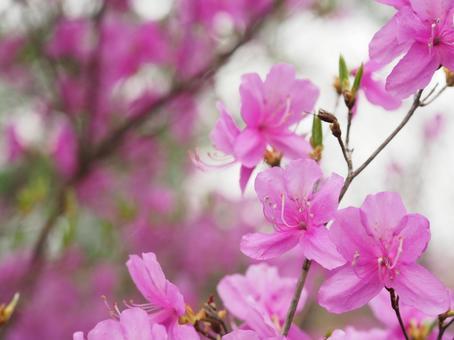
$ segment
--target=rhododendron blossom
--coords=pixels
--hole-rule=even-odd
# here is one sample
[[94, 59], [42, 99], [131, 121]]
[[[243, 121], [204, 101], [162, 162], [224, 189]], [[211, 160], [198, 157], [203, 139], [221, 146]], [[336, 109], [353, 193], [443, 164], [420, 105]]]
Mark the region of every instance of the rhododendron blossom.
[[370, 56], [372, 60], [381, 63], [389, 63], [400, 55], [405, 54], [387, 78], [386, 89], [394, 95], [405, 98], [428, 85], [435, 71], [442, 66], [454, 71], [454, 23], [453, 19], [454, 9], [454, 2], [449, 0], [411, 0], [409, 1], [385, 1], [398, 8], [398, 12], [374, 37], [370, 45]]
[[319, 90], [308, 80], [296, 79], [294, 66], [283, 64], [278, 64], [273, 67], [263, 82], [256, 73], [243, 75], [240, 89], [241, 101], [241, 116], [246, 125], [244, 129], [240, 130], [222, 103], [218, 105], [221, 115], [215, 127], [210, 136], [213, 144], [220, 151], [231, 156], [242, 165], [241, 173], [240, 186], [244, 189], [253, 170], [263, 159], [267, 148], [271, 147], [275, 151], [279, 152], [292, 159], [306, 157], [311, 150], [309, 143], [305, 138], [294, 133], [290, 128], [306, 117], [308, 113], [312, 111], [319, 95]]
[[416, 262], [425, 250], [430, 238], [429, 221], [424, 217], [418, 214], [408, 214], [399, 195], [395, 193], [384, 192], [368, 196], [360, 208], [348, 208], [338, 211], [330, 231], [330, 238], [347, 263], [335, 271], [332, 275], [321, 287], [319, 293], [319, 303], [331, 312], [339, 313], [359, 308], [376, 296], [384, 287], [395, 290], [401, 302], [430, 314], [439, 314], [448, 310], [450, 301], [448, 291], [441, 282], [427, 270]]
[[[266, 313], [272, 319], [282, 322], [285, 318], [292, 296], [296, 282], [294, 278], [288, 278], [279, 276], [277, 268], [264, 264], [254, 265], [249, 267], [244, 276], [237, 274], [224, 277], [218, 285], [217, 290], [227, 309], [238, 318], [248, 323], [249, 308], [249, 304], [252, 303]], [[304, 292], [299, 304], [298, 310], [302, 309], [307, 293]]]
[[241, 244], [241, 249], [244, 254], [256, 259], [268, 259], [278, 256], [299, 245], [307, 258], [314, 260], [324, 267], [330, 269], [342, 265], [344, 261], [337, 252], [334, 245], [329, 239], [328, 230], [325, 225], [333, 218], [337, 209], [339, 195], [343, 182], [343, 178], [335, 174], [325, 179], [319, 166], [315, 161], [307, 159], [291, 161], [285, 169], [276, 167], [266, 170], [258, 175], [255, 184], [257, 195], [263, 206], [263, 211], [267, 220], [273, 224], [274, 232], [270, 234], [262, 233], [255, 233], [244, 235]]

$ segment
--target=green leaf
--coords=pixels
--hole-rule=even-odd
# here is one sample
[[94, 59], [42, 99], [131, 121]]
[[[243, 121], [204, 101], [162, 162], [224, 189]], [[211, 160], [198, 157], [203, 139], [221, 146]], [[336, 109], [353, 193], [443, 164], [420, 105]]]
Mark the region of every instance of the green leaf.
[[353, 97], [355, 97], [358, 90], [359, 90], [361, 83], [363, 75], [364, 70], [364, 66], [362, 63], [358, 70], [355, 77], [353, 86], [351, 90]]
[[349, 71], [345, 60], [343, 56], [341, 55], [340, 54], [339, 63], [339, 78], [342, 90], [343, 91], [349, 88]]
[[322, 123], [320, 119], [315, 115], [314, 116], [313, 120], [312, 129], [311, 144], [314, 149], [319, 146], [323, 146], [323, 138]]

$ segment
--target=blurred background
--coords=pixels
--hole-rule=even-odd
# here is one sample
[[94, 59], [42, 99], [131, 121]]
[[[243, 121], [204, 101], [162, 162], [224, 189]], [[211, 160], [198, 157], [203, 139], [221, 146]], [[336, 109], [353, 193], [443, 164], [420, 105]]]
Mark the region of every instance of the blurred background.
[[[263, 217], [251, 183], [243, 197], [239, 190], [237, 165], [202, 171], [193, 165], [188, 154], [195, 151], [204, 158], [213, 150], [208, 135], [218, 117], [216, 102], [221, 101], [239, 118], [240, 99], [238, 90], [242, 73], [255, 72], [264, 76], [277, 61], [294, 64], [300, 77], [311, 79], [322, 91], [316, 107], [334, 111], [337, 97], [333, 84], [337, 74], [339, 53], [344, 55], [351, 69], [368, 60], [368, 42], [394, 11], [371, 0], [288, 0], [276, 10], [270, 0], [249, 1], [245, 0], [0, 0], [0, 303], [8, 303], [17, 291], [23, 295], [11, 320], [0, 329], [2, 339], [67, 339], [77, 330], [87, 331], [110, 314], [103, 301], [120, 302], [127, 297], [141, 302], [124, 266], [129, 254], [155, 251], [168, 278], [177, 284], [195, 310], [215, 292], [216, 285], [222, 275], [243, 272], [251, 262], [239, 252], [239, 239], [248, 231], [270, 228]], [[454, 289], [454, 208], [454, 186], [450, 183], [454, 172], [452, 109], [452, 93], [448, 91], [432, 105], [421, 110], [389, 147], [352, 185], [341, 206], [359, 205], [367, 194], [382, 191], [400, 191], [409, 210], [423, 214], [431, 221], [432, 241], [423, 261], [450, 287]], [[352, 139], [354, 163], [360, 164], [400, 121], [412, 102], [405, 102], [397, 111], [386, 111], [361, 99], [353, 122]], [[340, 316], [330, 315], [310, 299], [297, 321], [315, 337], [347, 324], [380, 326], [367, 308]], [[335, 139], [326, 130], [322, 163], [324, 170], [345, 176], [346, 168]], [[282, 274], [296, 275], [301, 265], [301, 257], [293, 253], [276, 261]], [[324, 274], [321, 269], [310, 274], [313, 296]], [[299, 126], [302, 133], [310, 132], [311, 118]], [[339, 105], [336, 114], [345, 123], [346, 109]], [[432, 83], [444, 82], [441, 70]], [[390, 69], [382, 70], [383, 80]]]

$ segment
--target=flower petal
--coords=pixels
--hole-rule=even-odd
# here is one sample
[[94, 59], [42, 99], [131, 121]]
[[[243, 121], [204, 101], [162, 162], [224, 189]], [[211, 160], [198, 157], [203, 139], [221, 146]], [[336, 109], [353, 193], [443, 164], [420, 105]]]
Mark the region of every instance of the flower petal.
[[285, 180], [287, 191], [292, 198], [301, 200], [301, 202], [307, 199], [314, 189], [315, 184], [323, 175], [319, 165], [314, 160], [308, 159], [303, 160], [296, 160], [289, 163], [285, 172]]
[[364, 305], [379, 293], [383, 287], [378, 277], [377, 270], [374, 268], [362, 267], [363, 274], [361, 278], [356, 274], [356, 272], [351, 265], [345, 265], [334, 272], [334, 273], [328, 280], [324, 282], [319, 291], [319, 304], [332, 313], [342, 313], [356, 309]]
[[240, 132], [239, 128], [236, 125], [231, 116], [227, 111], [224, 105], [219, 102], [217, 106], [219, 111], [221, 112], [220, 117], [216, 123], [214, 128], [210, 134], [210, 139], [213, 145], [219, 150], [227, 154], [233, 155], [234, 151], [234, 147], [235, 141]]
[[263, 137], [258, 130], [247, 128], [240, 133], [235, 142], [234, 149], [234, 154], [237, 159], [245, 166], [249, 168], [255, 167], [259, 163], [260, 163], [264, 156], [266, 146], [266, 142]]
[[316, 262], [326, 269], [330, 270], [336, 268], [345, 264], [345, 259], [337, 252], [336, 247], [329, 237], [329, 232], [324, 225], [316, 228], [313, 228], [305, 233], [300, 242], [305, 257]]
[[255, 168], [250, 168], [243, 166], [241, 166], [240, 171], [240, 180], [239, 180], [241, 192], [244, 193], [250, 178]]
[[402, 228], [398, 236], [403, 238], [402, 253], [399, 258], [400, 262], [405, 263], [414, 263], [422, 254], [425, 250], [430, 240], [430, 232], [429, 221], [424, 216], [417, 214], [409, 214], [403, 218], [399, 227]]
[[431, 273], [426, 269], [418, 264], [413, 264], [411, 265], [398, 266], [399, 273], [395, 278], [391, 288], [394, 288], [400, 299], [404, 303], [428, 314], [435, 315], [445, 312], [450, 308], [450, 298], [448, 289]]
[[328, 223], [334, 216], [336, 212], [338, 207], [339, 195], [344, 182], [343, 178], [336, 174], [332, 174], [330, 177], [321, 183], [321, 187], [318, 192], [316, 192], [311, 200], [311, 206], [310, 211], [314, 216], [311, 222], [316, 226]]
[[123, 311], [120, 315], [120, 323], [123, 329], [125, 339], [151, 339], [151, 328], [150, 321], [146, 312], [139, 308], [131, 308]]
[[386, 84], [386, 90], [397, 97], [401, 98], [405, 98], [417, 92], [418, 90], [423, 89], [429, 84], [435, 71], [439, 68], [441, 61], [436, 53], [431, 53], [427, 45], [420, 43], [415, 43], [404, 57], [399, 62], [388, 77]]
[[263, 119], [262, 115], [264, 110], [263, 105], [264, 91], [263, 87], [263, 83], [258, 74], [254, 73], [243, 75], [241, 79], [240, 91], [241, 101], [241, 115], [243, 119], [246, 123], [248, 127], [255, 128], [261, 123]]
[[224, 340], [262, 340], [262, 339], [255, 331], [249, 330], [236, 330], [232, 332], [231, 332], [221, 338]]
[[293, 248], [297, 245], [301, 234], [299, 231], [290, 231], [288, 232], [278, 232], [270, 234], [260, 233], [256, 233], [246, 234], [241, 241], [240, 248], [243, 254], [255, 259], [264, 260], [270, 259], [281, 255]]

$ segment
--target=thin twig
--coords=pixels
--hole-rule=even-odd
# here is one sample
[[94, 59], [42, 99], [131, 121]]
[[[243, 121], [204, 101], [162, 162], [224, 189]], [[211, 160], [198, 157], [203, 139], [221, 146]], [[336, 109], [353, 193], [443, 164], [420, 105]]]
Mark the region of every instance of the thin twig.
[[311, 264], [311, 260], [305, 258], [302, 268], [301, 274], [298, 280], [294, 294], [286, 317], [282, 332], [282, 336], [287, 336], [294, 318], [299, 301], [309, 272]]
[[446, 319], [446, 317], [439, 317], [439, 332], [437, 338], [437, 340], [442, 340], [445, 332], [454, 322], [454, 318], [450, 320], [447, 324], [443, 324]]
[[394, 289], [390, 288], [386, 288], [389, 292], [390, 293], [391, 305], [397, 316], [401, 329], [406, 340], [410, 340], [409, 336], [408, 335], [403, 321], [400, 313], [399, 302], [399, 298], [395, 293]]
[[350, 140], [351, 127], [353, 118], [353, 113], [351, 109], [349, 109], [348, 116], [347, 129], [346, 136], [346, 140], [345, 144], [348, 151], [349, 150]]
[[421, 101], [420, 101], [423, 90], [420, 90], [416, 95], [412, 105], [410, 109], [405, 116], [401, 122], [385, 140], [371, 155], [359, 168], [352, 172], [350, 177], [349, 175], [345, 181], [343, 187], [341, 190], [340, 199], [344, 196], [352, 182], [361, 172], [365, 170], [370, 163], [383, 151], [386, 147], [399, 133], [406, 125], [415, 113], [417, 109], [421, 107]]
[[423, 107], [427, 106], [434, 102], [434, 101], [440, 97], [440, 95], [444, 93], [449, 86], [447, 85], [446, 85], [438, 91], [429, 101], [429, 97], [434, 93], [432, 92], [422, 100], [420, 106]]

